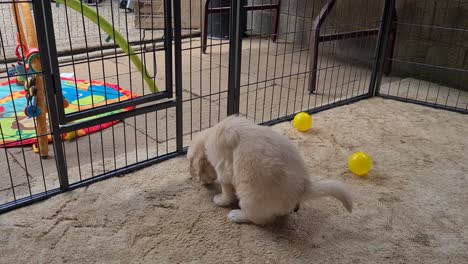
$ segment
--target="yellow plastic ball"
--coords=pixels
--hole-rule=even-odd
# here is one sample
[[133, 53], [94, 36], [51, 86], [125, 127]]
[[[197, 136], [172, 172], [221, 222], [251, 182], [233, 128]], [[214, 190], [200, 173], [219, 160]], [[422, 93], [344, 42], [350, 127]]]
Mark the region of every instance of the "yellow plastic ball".
[[356, 152], [349, 157], [348, 162], [348, 166], [351, 172], [356, 175], [359, 176], [363, 176], [365, 175], [371, 170], [373, 162], [369, 155], [363, 152]]
[[305, 132], [309, 130], [312, 126], [312, 118], [310, 114], [303, 112], [299, 112], [301, 113], [296, 114], [293, 120], [293, 125], [297, 130], [301, 132]]

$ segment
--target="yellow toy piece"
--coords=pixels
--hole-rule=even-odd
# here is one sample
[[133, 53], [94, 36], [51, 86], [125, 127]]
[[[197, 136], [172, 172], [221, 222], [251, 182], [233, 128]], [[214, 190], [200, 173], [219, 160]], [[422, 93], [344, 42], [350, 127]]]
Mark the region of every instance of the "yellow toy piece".
[[359, 176], [363, 176], [365, 175], [371, 170], [373, 162], [369, 155], [363, 152], [356, 152], [349, 157], [348, 162], [348, 166], [351, 172], [356, 175]]
[[37, 144], [33, 144], [32, 146], [34, 154], [35, 153], [39, 153], [39, 149]]
[[301, 132], [305, 132], [309, 130], [312, 126], [312, 118], [310, 114], [303, 112], [299, 112], [301, 113], [296, 114], [293, 120], [293, 125], [297, 130]]
[[70, 141], [74, 139], [75, 137], [76, 139], [77, 133], [74, 131], [70, 132], [69, 132], [62, 135], [62, 139], [66, 141]]

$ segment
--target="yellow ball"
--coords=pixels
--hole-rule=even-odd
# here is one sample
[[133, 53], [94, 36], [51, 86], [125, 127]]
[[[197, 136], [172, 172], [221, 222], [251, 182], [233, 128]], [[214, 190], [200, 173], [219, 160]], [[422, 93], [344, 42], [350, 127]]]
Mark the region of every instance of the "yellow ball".
[[363, 176], [366, 174], [371, 170], [372, 166], [372, 160], [369, 155], [363, 152], [356, 152], [349, 157], [348, 162], [348, 166], [351, 172], [358, 176]]
[[312, 126], [312, 118], [310, 114], [303, 112], [299, 112], [301, 113], [296, 114], [293, 120], [293, 125], [297, 130], [301, 132], [305, 132], [309, 130]]

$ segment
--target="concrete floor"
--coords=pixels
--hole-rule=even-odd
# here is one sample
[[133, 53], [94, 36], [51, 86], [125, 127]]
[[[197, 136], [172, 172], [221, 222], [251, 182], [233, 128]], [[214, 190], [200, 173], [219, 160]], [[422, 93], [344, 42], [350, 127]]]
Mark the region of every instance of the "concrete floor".
[[[366, 93], [369, 85], [371, 72], [362, 61], [353, 60], [344, 61], [332, 56], [322, 55], [320, 59], [317, 90], [315, 94], [310, 94], [307, 89], [308, 77], [306, 73], [308, 57], [303, 47], [280, 43], [276, 44], [266, 39], [245, 39], [243, 43], [241, 82], [240, 113], [258, 122], [268, 121], [303, 110], [314, 108]], [[169, 109], [130, 118], [104, 131], [64, 143], [70, 182], [75, 182], [141, 161], [175, 151], [175, 109]], [[228, 77], [228, 43], [218, 41], [209, 41], [213, 45], [205, 55], [200, 52], [200, 43], [198, 39], [183, 42], [183, 103], [184, 145], [189, 144], [192, 133], [211, 126], [226, 116]], [[20, 148], [0, 149], [0, 204], [58, 187], [57, 172], [52, 146], [49, 159], [41, 159], [28, 147]], [[117, 84], [139, 95], [148, 94], [149, 90], [143, 81], [141, 75], [127, 57], [111, 56], [102, 61], [89, 62], [81, 61], [74, 65], [61, 66], [61, 73], [73, 73], [77, 79], [94, 80]], [[416, 95], [416, 87], [421, 91], [429, 85], [412, 85], [419, 82], [413, 79], [384, 78], [382, 91], [410, 96]], [[161, 89], [165, 89], [165, 64], [163, 51], [143, 53], [149, 73], [154, 73], [154, 57], [157, 65], [156, 83]], [[448, 97], [447, 104], [455, 104], [459, 107], [466, 107], [468, 97], [466, 93], [433, 84], [429, 90], [438, 88], [439, 100]], [[459, 93], [456, 100], [451, 97]]]
[[[9, 263], [335, 263], [351, 264], [360, 263], [380, 264], [407, 263], [441, 264], [468, 262], [468, 232], [466, 208], [468, 208], [468, 140], [468, 116], [405, 103], [375, 98], [315, 114], [313, 129], [307, 133], [299, 133], [287, 121], [272, 128], [289, 137], [302, 154], [314, 180], [333, 179], [344, 182], [351, 190], [355, 207], [352, 213], [348, 213], [337, 200], [322, 198], [303, 204], [298, 212], [267, 227], [232, 224], [226, 217], [230, 209], [216, 207], [212, 202], [212, 196], [219, 190], [206, 188], [191, 180], [186, 157], [179, 157], [118, 178], [114, 178], [56, 196], [43, 202], [2, 215], [0, 223], [0, 262]], [[368, 177], [353, 176], [347, 169], [346, 160], [354, 151], [365, 151], [373, 158], [374, 166]]]

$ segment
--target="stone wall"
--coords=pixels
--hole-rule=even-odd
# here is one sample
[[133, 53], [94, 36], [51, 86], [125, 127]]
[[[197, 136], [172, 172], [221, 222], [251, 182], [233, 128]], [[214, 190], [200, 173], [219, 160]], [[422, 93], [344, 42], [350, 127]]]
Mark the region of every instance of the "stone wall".
[[[396, 9], [399, 23], [398, 27], [394, 58], [401, 61], [407, 61], [413, 63], [405, 63], [395, 62], [392, 74], [402, 77], [413, 77], [467, 89], [468, 75], [460, 71], [446, 69], [451, 68], [468, 70], [468, 31], [468, 3], [463, 1], [445, 0], [397, 0]], [[373, 28], [378, 28], [383, 8], [384, 0], [338, 0], [333, 11], [326, 22], [322, 34]], [[319, 12], [326, 0], [282, 0], [280, 22], [279, 21], [280, 40], [305, 45], [309, 44], [312, 22]], [[362, 39], [342, 40], [335, 42], [333, 51], [336, 56], [351, 56], [364, 59], [373, 59], [377, 37], [368, 37]], [[423, 65], [435, 65], [437, 68]]]
[[[247, 12], [247, 28], [250, 34], [256, 35], [260, 35], [262, 34], [266, 35], [271, 34], [272, 30], [272, 26], [273, 10], [260, 10], [262, 11]], [[274, 0], [248, 0], [248, 5], [261, 4], [267, 4], [274, 3]]]
[[[466, 70], [468, 69], [468, 32], [466, 32], [468, 23], [468, 3], [465, 1], [455, 1], [451, 0], [437, 1], [398, 1], [397, 11], [399, 22], [409, 24], [407, 25], [399, 25], [395, 50], [395, 59], [436, 66]], [[425, 66], [419, 66], [413, 64], [395, 63], [394, 73], [398, 75], [415, 75], [420, 78], [441, 83], [468, 90], [468, 74], [455, 70], [450, 70]], [[421, 27], [411, 26], [411, 24], [431, 25], [436, 27]], [[451, 30], [441, 28], [451, 28]]]

